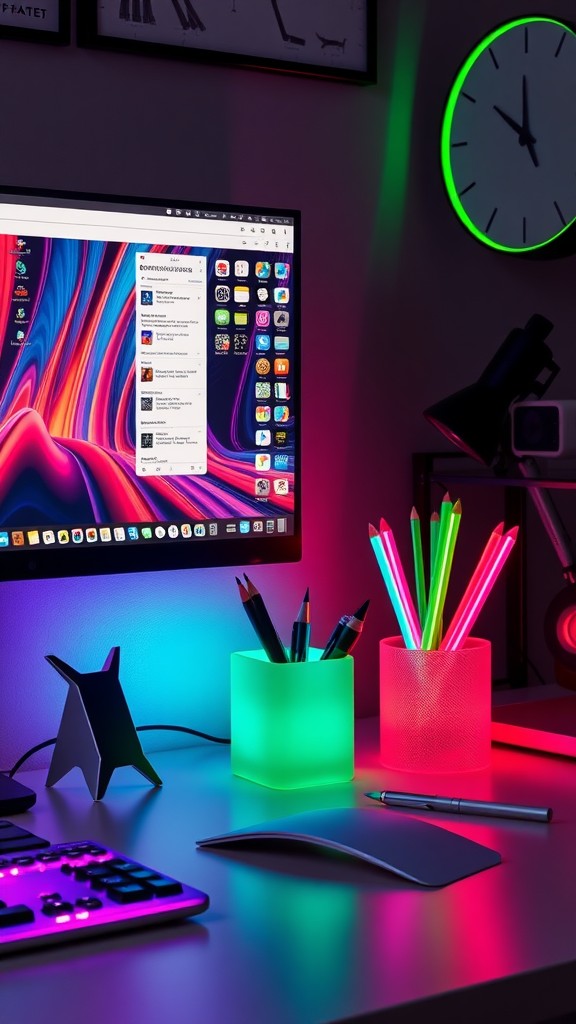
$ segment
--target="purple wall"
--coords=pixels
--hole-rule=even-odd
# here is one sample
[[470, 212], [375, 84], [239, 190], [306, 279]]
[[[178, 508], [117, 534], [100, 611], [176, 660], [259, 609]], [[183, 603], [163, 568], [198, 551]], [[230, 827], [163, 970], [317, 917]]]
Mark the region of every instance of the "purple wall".
[[[466, 54], [487, 30], [519, 12], [510, 0], [463, 6], [455, 0], [388, 0], [380, 6], [378, 85], [366, 87], [191, 63], [0, 41], [0, 181], [11, 184], [290, 206], [303, 210], [304, 558], [297, 566], [261, 568], [253, 574], [286, 636], [306, 585], [311, 586], [314, 643], [321, 645], [337, 618], [371, 596], [369, 620], [356, 660], [358, 713], [377, 709], [377, 644], [379, 637], [397, 630], [367, 539], [367, 523], [385, 516], [396, 530], [401, 550], [408, 554], [412, 450], [447, 447], [421, 415], [425, 406], [475, 379], [509, 330], [539, 311], [556, 324], [549, 341], [562, 371], [547, 397], [573, 397], [576, 377], [574, 258], [548, 262], [525, 262], [487, 251], [464, 232], [447, 205], [439, 172], [438, 142], [442, 107], [455, 72]], [[115, 643], [122, 647], [122, 680], [136, 722], [179, 722], [221, 734], [228, 733], [228, 655], [254, 642], [238, 603], [232, 569], [3, 585], [0, 594], [1, 687], [0, 768], [8, 767], [24, 749], [56, 733], [66, 686], [42, 658], [52, 652], [84, 671], [94, 671]], [[530, 516], [530, 579], [531, 657], [550, 679], [552, 665], [541, 638], [541, 615], [562, 578], [539, 521]], [[497, 494], [481, 498], [469, 492], [458, 495], [475, 507], [462, 531], [464, 550], [475, 551], [501, 516]], [[501, 601], [481, 623], [501, 659]], [[537, 11], [572, 18], [573, 4], [542, 2]], [[574, 527], [576, 508], [566, 502], [567, 522]]]

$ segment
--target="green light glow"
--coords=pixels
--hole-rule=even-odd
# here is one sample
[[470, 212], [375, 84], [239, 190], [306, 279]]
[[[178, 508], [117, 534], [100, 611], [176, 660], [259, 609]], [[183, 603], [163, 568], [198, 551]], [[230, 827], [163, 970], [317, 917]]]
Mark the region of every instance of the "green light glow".
[[523, 253], [538, 250], [548, 245], [567, 231], [574, 222], [574, 219], [553, 236], [532, 246], [515, 247], [507, 246], [497, 242], [478, 228], [468, 215], [460, 199], [453, 177], [450, 158], [452, 122], [456, 105], [467, 76], [478, 59], [497, 39], [511, 30], [536, 22], [540, 23], [544, 22], [558, 26], [568, 32], [573, 32], [568, 25], [553, 18], [533, 16], [516, 19], [499, 27], [481, 41], [471, 53], [460, 70], [453, 84], [446, 104], [441, 133], [441, 158], [443, 177], [450, 201], [460, 219], [467, 229], [479, 240], [490, 247], [504, 252]]
[[396, 35], [389, 95], [389, 107], [385, 137], [377, 216], [378, 236], [384, 239], [389, 265], [395, 263], [400, 245], [408, 185], [410, 152], [414, 99], [419, 63], [419, 58], [424, 16], [422, 9], [415, 10], [413, 0], [409, 4], [405, 2], [400, 5]]
[[283, 664], [270, 663], [262, 651], [237, 652], [231, 655], [231, 760], [233, 773], [265, 786], [278, 789], [290, 789], [348, 781], [353, 777], [354, 725], [353, 657], [319, 661], [321, 650], [310, 650], [308, 662]]

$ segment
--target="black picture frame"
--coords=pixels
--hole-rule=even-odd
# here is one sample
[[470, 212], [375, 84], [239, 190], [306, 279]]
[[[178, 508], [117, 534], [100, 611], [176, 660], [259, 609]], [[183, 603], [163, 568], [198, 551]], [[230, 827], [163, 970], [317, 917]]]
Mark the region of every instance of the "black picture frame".
[[[16, 3], [8, 5], [0, 4], [0, 39], [45, 43], [62, 46], [69, 45], [70, 39], [71, 0], [42, 0], [42, 4], [34, 4]], [[4, 5], [8, 10], [3, 10]]]
[[[216, 12], [212, 0], [93, 0], [77, 0], [77, 43], [82, 47], [129, 52], [317, 77], [361, 84], [373, 84], [376, 80], [376, 40], [377, 0], [230, 0], [226, 10], [219, 4]], [[207, 25], [203, 22], [207, 12], [217, 14]], [[305, 45], [311, 59], [302, 61]], [[314, 26], [325, 27], [325, 33]]]

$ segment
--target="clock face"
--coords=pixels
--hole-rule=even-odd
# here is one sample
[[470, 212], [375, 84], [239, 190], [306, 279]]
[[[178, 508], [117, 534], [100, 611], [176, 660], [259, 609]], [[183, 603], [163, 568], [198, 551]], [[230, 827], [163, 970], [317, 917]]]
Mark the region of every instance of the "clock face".
[[458, 75], [447, 101], [442, 130], [442, 170], [450, 201], [465, 226], [482, 242], [496, 249], [518, 253], [535, 251], [563, 243], [576, 215], [576, 34], [568, 25], [546, 18], [522, 18], [497, 28], [475, 48]]

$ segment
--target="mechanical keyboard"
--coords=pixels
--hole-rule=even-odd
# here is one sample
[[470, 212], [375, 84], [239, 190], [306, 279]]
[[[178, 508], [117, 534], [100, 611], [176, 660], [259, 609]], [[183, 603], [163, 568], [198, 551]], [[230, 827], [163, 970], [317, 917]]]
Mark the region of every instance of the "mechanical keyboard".
[[0, 955], [61, 942], [86, 938], [113, 931], [151, 925], [198, 914], [207, 909], [210, 900], [205, 893], [123, 855], [101, 843], [89, 840], [51, 845], [47, 841], [7, 821], [0, 821]]

